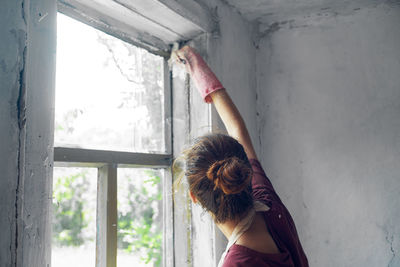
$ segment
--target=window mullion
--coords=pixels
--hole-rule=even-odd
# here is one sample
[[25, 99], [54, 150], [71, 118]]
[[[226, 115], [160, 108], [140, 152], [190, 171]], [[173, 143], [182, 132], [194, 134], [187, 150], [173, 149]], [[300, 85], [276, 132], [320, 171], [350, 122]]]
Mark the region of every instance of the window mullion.
[[174, 235], [173, 231], [174, 227], [173, 204], [173, 196], [172, 175], [172, 171], [169, 167], [164, 173], [163, 180], [162, 185], [163, 183], [163, 242], [163, 267], [174, 266], [174, 251], [173, 247]]
[[171, 88], [171, 73], [170, 69], [168, 65], [168, 60], [164, 59], [163, 69], [164, 89], [164, 99], [163, 112], [165, 121], [164, 126], [164, 132], [165, 152], [168, 154], [172, 154], [172, 103], [171, 99], [172, 95]]
[[98, 168], [97, 200], [97, 214], [96, 222], [97, 226], [96, 239], [96, 267], [116, 267], [117, 249], [117, 168], [115, 164], [109, 164]]

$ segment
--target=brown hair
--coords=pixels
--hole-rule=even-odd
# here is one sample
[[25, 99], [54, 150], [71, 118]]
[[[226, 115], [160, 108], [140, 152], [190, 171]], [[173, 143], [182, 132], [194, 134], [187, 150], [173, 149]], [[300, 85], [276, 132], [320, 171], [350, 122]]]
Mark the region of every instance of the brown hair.
[[211, 212], [214, 218], [217, 223], [222, 223], [228, 220], [234, 220], [242, 217], [253, 205], [253, 201], [251, 193], [251, 185], [252, 169], [243, 147], [237, 140], [229, 136], [222, 134], [209, 134], [196, 139], [194, 145], [184, 152], [186, 164], [186, 169], [185, 174], [187, 178], [190, 190], [204, 209]]

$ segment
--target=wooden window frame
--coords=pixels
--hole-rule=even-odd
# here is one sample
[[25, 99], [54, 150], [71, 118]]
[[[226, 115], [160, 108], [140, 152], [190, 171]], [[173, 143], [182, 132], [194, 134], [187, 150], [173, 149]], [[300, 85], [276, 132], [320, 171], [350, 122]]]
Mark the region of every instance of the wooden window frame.
[[[54, 147], [54, 167], [96, 167], [98, 172], [97, 187], [96, 222], [97, 226], [96, 235], [96, 267], [117, 267], [117, 168], [161, 168], [166, 170], [162, 180], [163, 190], [163, 249], [162, 266], [174, 266], [173, 233], [173, 218], [172, 181], [171, 166], [173, 157], [172, 152], [172, 110], [171, 105], [172, 101], [171, 82], [172, 76], [168, 64], [166, 55], [161, 52], [148, 51], [164, 57], [163, 71], [164, 83], [164, 103], [163, 107], [164, 119], [164, 141], [166, 153], [154, 154], [156, 153], [139, 153], [89, 149], [58, 147]], [[115, 37], [136, 46], [138, 45], [132, 42], [127, 38], [120, 36], [118, 32], [111, 32], [100, 25], [93, 25], [93, 21], [89, 21], [88, 17], [80, 17], [79, 21], [89, 25]], [[77, 19], [76, 14], [68, 14], [68, 12], [62, 12], [68, 16]]]

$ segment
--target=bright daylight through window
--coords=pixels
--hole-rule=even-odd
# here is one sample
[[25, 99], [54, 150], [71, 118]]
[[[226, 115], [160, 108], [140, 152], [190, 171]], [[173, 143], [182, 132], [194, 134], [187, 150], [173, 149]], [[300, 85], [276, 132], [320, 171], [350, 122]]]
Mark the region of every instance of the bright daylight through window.
[[[57, 20], [57, 53], [55, 123], [55, 147], [65, 147], [77, 151], [91, 151], [91, 155], [95, 155], [99, 149], [106, 153], [128, 152], [132, 155], [144, 155], [151, 159], [155, 153], [163, 154], [167, 152], [170, 140], [166, 139], [168, 129], [165, 124], [167, 116], [165, 97], [165, 65], [164, 58], [157, 56], [69, 17], [59, 13]], [[104, 258], [98, 253], [106, 253], [108, 257], [117, 258], [117, 266], [163, 266], [163, 233], [166, 211], [164, 206], [163, 181], [168, 175], [168, 165], [162, 166], [152, 163], [139, 165], [116, 162], [95, 163], [89, 157], [87, 162], [59, 163], [55, 162], [53, 185], [53, 224], [52, 267], [81, 266], [96, 266], [98, 260]], [[115, 235], [115, 247], [107, 245], [105, 252], [98, 248], [104, 240], [99, 233], [100, 223], [99, 213], [104, 214], [115, 212], [118, 224], [106, 225], [107, 234]], [[99, 173], [103, 166], [113, 169], [117, 179], [112, 179]], [[100, 190], [104, 178], [108, 179], [108, 187], [116, 187], [115, 191]], [[101, 202], [100, 199], [117, 199], [113, 205], [111, 201]]]
[[69, 146], [86, 148], [138, 152], [165, 152], [162, 118], [163, 114], [162, 105], [164, 85], [163, 76], [163, 58], [154, 55], [93, 28], [59, 13], [58, 18], [56, 94], [55, 146]]

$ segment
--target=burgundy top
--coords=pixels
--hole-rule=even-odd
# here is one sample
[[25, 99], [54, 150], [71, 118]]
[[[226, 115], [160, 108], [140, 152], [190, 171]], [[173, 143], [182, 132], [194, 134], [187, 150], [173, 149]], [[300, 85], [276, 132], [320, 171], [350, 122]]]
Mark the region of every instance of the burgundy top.
[[308, 266], [308, 261], [300, 243], [293, 219], [275, 191], [270, 181], [267, 177], [260, 163], [257, 159], [249, 159], [253, 170], [252, 186], [253, 192], [253, 198], [267, 205], [270, 209], [264, 212], [265, 222], [273, 239], [281, 253], [273, 254], [262, 253], [240, 245], [234, 244], [229, 250], [225, 258], [223, 267], [250, 267], [254, 266], [261, 267], [278, 267], [294, 266], [298, 267]]

